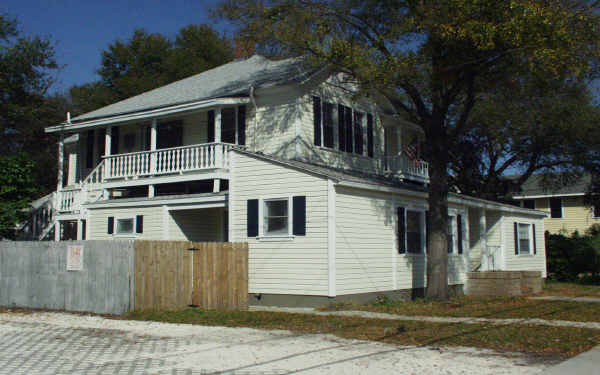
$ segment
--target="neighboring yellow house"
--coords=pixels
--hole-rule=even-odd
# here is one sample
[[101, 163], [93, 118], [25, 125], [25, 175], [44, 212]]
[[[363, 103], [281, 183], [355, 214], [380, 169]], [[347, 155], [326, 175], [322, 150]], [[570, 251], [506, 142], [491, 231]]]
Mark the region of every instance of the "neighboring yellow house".
[[533, 175], [524, 183], [520, 192], [513, 194], [513, 199], [519, 202], [521, 207], [529, 208], [549, 212], [550, 216], [544, 220], [545, 229], [551, 233], [561, 233], [570, 235], [577, 230], [582, 235], [592, 224], [600, 223], [600, 207], [591, 207], [585, 204], [584, 199], [590, 180], [589, 176], [584, 176], [577, 181], [568, 185], [556, 186], [555, 183], [549, 184], [544, 180], [542, 175]]

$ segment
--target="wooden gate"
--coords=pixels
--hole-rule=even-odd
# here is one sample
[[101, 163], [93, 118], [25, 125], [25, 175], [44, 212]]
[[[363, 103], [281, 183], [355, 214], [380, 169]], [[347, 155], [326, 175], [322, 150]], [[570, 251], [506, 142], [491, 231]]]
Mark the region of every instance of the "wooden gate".
[[161, 309], [179, 309], [192, 305], [208, 310], [248, 309], [248, 243], [198, 243], [183, 241], [135, 241], [134, 246], [135, 251], [134, 266], [135, 271], [134, 284], [134, 308], [138, 310]]

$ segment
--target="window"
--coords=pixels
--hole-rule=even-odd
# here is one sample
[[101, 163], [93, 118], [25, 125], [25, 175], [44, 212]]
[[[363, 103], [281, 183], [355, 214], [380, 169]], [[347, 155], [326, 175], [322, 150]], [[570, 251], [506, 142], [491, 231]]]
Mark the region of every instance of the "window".
[[562, 202], [561, 198], [550, 198], [549, 201], [550, 208], [551, 218], [561, 218], [563, 217], [562, 212]]
[[117, 235], [128, 234], [133, 234], [134, 224], [134, 219], [132, 218], [125, 218], [123, 219], [117, 219], [116, 233]]
[[598, 205], [593, 207], [593, 217], [596, 218], [600, 218], [600, 205]]
[[454, 221], [455, 223], [455, 218], [454, 216], [450, 216], [448, 220], [448, 235], [447, 239], [448, 243], [448, 253], [450, 254], [454, 253], [454, 238], [455, 228]]
[[406, 211], [406, 227], [407, 249], [408, 253], [419, 254], [423, 252], [421, 239], [424, 229], [422, 225], [421, 219], [422, 213], [417, 211]]
[[531, 224], [518, 223], [517, 242], [518, 240], [518, 250], [519, 254], [531, 254]]
[[286, 236], [290, 235], [289, 230], [289, 216], [288, 211], [289, 199], [285, 198], [286, 199], [281, 199], [265, 200], [263, 208], [263, 236]]
[[532, 199], [522, 200], [522, 207], [524, 208], [531, 209], [535, 209], [535, 200]]
[[292, 239], [292, 236], [306, 236], [307, 231], [306, 222], [307, 224], [306, 196], [290, 196], [286, 197], [277, 197], [271, 198], [251, 199], [247, 201], [247, 237], [256, 237], [260, 240], [262, 238], [276, 238], [288, 237], [287, 240]]
[[170, 121], [172, 122], [162, 123], [158, 124], [157, 131], [157, 149], [162, 149], [167, 148], [178, 147], [183, 145], [183, 125], [182, 121]]
[[[317, 96], [313, 96], [314, 130], [314, 145], [360, 155], [366, 155], [373, 158], [373, 134], [374, 130], [373, 121], [373, 116], [369, 113], [360, 112], [341, 104], [337, 105], [322, 100]], [[367, 151], [364, 146], [366, 134]]]
[[134, 233], [139, 234], [143, 233], [143, 215], [138, 215], [134, 217], [117, 218], [115, 221], [115, 217], [112, 216], [107, 218], [107, 234], [126, 235], [133, 235]]
[[225, 143], [236, 144], [236, 117], [235, 108], [230, 107], [228, 108], [223, 108], [221, 112], [221, 141]]

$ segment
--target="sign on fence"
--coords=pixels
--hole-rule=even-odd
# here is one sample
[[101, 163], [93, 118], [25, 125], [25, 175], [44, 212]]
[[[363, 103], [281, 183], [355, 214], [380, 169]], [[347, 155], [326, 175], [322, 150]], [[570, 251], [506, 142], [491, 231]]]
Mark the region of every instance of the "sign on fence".
[[69, 245], [67, 248], [67, 271], [79, 271], [83, 270], [83, 263], [84, 247], [80, 245]]

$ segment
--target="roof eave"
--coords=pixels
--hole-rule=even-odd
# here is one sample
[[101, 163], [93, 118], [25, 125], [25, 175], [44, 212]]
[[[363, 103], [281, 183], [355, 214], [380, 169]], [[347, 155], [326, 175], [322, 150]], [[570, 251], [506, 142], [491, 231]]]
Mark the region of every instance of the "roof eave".
[[45, 133], [65, 132], [108, 125], [149, 119], [188, 112], [216, 106], [220, 106], [242, 104], [246, 104], [250, 102], [249, 97], [229, 97], [227, 98], [218, 98], [201, 100], [187, 103], [157, 108], [131, 113], [98, 118], [90, 120], [86, 120], [74, 123], [65, 123], [45, 128]]

